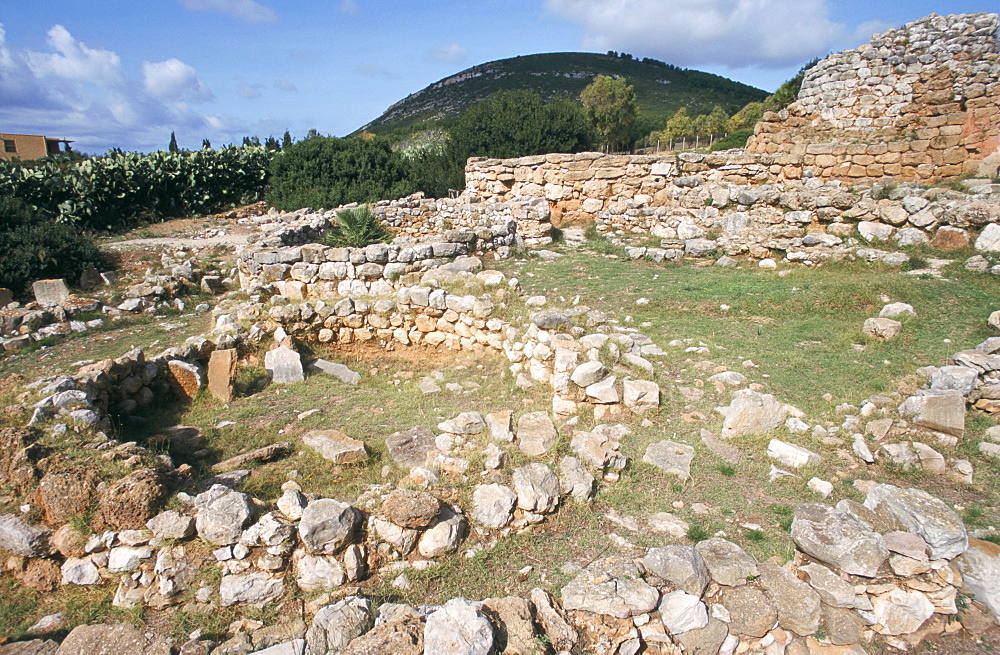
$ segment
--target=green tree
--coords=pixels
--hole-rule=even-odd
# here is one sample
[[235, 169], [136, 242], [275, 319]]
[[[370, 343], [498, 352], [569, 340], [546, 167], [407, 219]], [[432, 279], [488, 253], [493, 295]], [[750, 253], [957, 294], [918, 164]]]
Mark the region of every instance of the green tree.
[[283, 149], [288, 147], [293, 144], [292, 138], [289, 131], [286, 130], [283, 135], [281, 147]]
[[267, 197], [269, 203], [282, 210], [292, 210], [306, 207], [327, 209], [353, 202], [366, 203], [384, 199], [398, 198], [413, 192], [414, 186], [408, 177], [408, 169], [402, 155], [392, 150], [388, 141], [379, 137], [369, 139], [324, 137], [317, 136], [298, 142], [275, 154], [270, 166], [270, 187]]
[[207, 139], [203, 139], [202, 148], [202, 149], [206, 150], [210, 150], [212, 148], [210, 140], [206, 138]]
[[175, 133], [172, 130], [168, 147], [169, 152], [175, 153], [179, 151], [179, 149]]
[[784, 83], [770, 96], [763, 101], [766, 111], [780, 111], [796, 100], [805, 76], [806, 72], [817, 64], [821, 60], [815, 59], [803, 66], [795, 76]]
[[468, 108], [457, 120], [449, 131], [448, 151], [463, 168], [468, 157], [479, 156], [507, 158], [555, 152], [579, 152], [589, 146], [586, 123], [580, 105], [567, 99], [556, 98], [546, 104], [537, 93], [523, 90], [501, 90]]
[[667, 122], [665, 128], [661, 133], [661, 141], [665, 144], [678, 141], [692, 135], [694, 130], [693, 121], [685, 107], [681, 107], [675, 113]]
[[765, 110], [763, 102], [750, 102], [730, 118], [728, 126], [729, 131], [733, 131], [747, 129], [752, 129], [762, 118]]
[[720, 106], [716, 104], [706, 118], [706, 127], [709, 135], [720, 136], [724, 135], [728, 130], [729, 117], [725, 110]]
[[630, 147], [630, 136], [632, 127], [638, 114], [634, 87], [628, 84], [625, 79], [599, 75], [580, 94], [586, 117], [599, 145], [608, 148]]

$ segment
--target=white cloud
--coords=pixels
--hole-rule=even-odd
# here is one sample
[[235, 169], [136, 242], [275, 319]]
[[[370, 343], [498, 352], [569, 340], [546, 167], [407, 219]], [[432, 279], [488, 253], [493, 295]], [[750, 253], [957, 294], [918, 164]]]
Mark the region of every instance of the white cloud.
[[338, 6], [340, 12], [350, 15], [357, 15], [360, 13], [360, 9], [357, 0], [341, 0]]
[[825, 0], [638, 0], [545, 0], [546, 9], [553, 14], [581, 25], [585, 31], [585, 47], [601, 50], [616, 49], [654, 57], [681, 66], [720, 65], [734, 68], [755, 67], [775, 68], [797, 64], [826, 53], [850, 36], [845, 26], [831, 21]]
[[297, 86], [289, 80], [285, 79], [278, 79], [273, 82], [274, 88], [280, 90], [288, 92], [297, 92], [298, 90]]
[[448, 64], [458, 64], [464, 62], [468, 54], [468, 49], [456, 43], [429, 51], [427, 55], [431, 60]]
[[90, 82], [106, 88], [119, 87], [125, 82], [120, 59], [116, 53], [102, 49], [92, 49], [74, 38], [66, 28], [61, 25], [55, 25], [47, 33], [47, 42], [56, 52], [47, 53], [27, 52], [28, 65], [37, 77], [53, 76], [72, 81]]
[[207, 100], [213, 96], [208, 88], [198, 77], [194, 68], [175, 58], [159, 62], [143, 62], [142, 71], [146, 90], [154, 96], [167, 100]]
[[253, 99], [258, 97], [261, 95], [260, 90], [262, 86], [258, 84], [252, 85], [248, 85], [242, 83], [238, 85], [237, 92], [240, 97], [248, 99]]
[[219, 143], [240, 139], [246, 128], [236, 119], [209, 116], [192, 109], [187, 101], [210, 99], [210, 93], [191, 67], [176, 59], [141, 64], [142, 76], [138, 79], [129, 78], [116, 52], [90, 47], [78, 41], [64, 28], [58, 25], [49, 30], [46, 50], [34, 50], [10, 45], [4, 28], [0, 24], [0, 123], [5, 130], [16, 133], [30, 133], [72, 139], [77, 150], [101, 153], [112, 147], [147, 150], [165, 148], [171, 130], [176, 132], [183, 145], [196, 146], [206, 136]]
[[365, 62], [357, 65], [354, 71], [362, 76], [389, 79], [398, 79], [400, 76], [392, 71], [378, 64]]
[[179, 0], [180, 4], [187, 9], [199, 11], [206, 11], [227, 14], [246, 21], [258, 23], [263, 22], [275, 22], [278, 18], [276, 13], [271, 9], [252, 0]]

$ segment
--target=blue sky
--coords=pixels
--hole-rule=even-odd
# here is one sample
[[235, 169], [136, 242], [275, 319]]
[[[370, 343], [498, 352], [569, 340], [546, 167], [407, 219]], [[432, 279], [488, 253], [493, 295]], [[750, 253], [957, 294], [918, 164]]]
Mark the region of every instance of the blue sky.
[[182, 147], [199, 147], [205, 137], [215, 145], [241, 141], [244, 135], [281, 136], [287, 128], [298, 139], [312, 127], [323, 134], [346, 135], [381, 114], [390, 104], [442, 78], [476, 64], [512, 56], [544, 52], [617, 50], [723, 75], [771, 91], [810, 59], [867, 42], [872, 34], [930, 14], [1000, 11], [997, 0], [723, 0], [322, 0], [4, 0], [0, 5], [0, 132], [33, 133], [74, 140], [76, 149], [98, 154], [112, 147], [146, 151], [164, 148], [174, 130]]

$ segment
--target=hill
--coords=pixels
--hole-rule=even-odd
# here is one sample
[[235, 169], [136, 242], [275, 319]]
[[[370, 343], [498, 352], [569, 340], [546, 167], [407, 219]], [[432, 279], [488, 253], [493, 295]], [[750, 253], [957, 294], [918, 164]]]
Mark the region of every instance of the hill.
[[654, 126], [659, 126], [680, 107], [686, 106], [691, 114], [705, 113], [718, 103], [731, 115], [749, 102], [763, 100], [768, 92], [713, 74], [685, 69], [651, 59], [638, 60], [629, 55], [582, 53], [549, 53], [522, 56], [485, 63], [443, 79], [395, 103], [381, 116], [359, 129], [381, 134], [400, 133], [418, 126], [428, 127], [454, 119], [468, 106], [498, 90], [525, 89], [537, 92], [546, 100], [558, 95], [575, 98], [599, 74], [625, 78], [634, 86], [642, 119]]

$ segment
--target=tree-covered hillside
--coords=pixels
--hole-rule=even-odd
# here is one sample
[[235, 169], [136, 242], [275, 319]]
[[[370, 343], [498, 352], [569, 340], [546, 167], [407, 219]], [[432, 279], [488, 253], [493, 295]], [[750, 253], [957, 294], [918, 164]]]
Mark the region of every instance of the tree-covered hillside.
[[552, 53], [523, 56], [481, 64], [439, 81], [393, 105], [384, 114], [360, 129], [376, 133], [401, 135], [413, 130], [453, 121], [467, 107], [499, 90], [521, 89], [537, 92], [545, 101], [559, 95], [576, 100], [583, 89], [598, 75], [624, 78], [634, 87], [641, 121], [652, 129], [661, 127], [681, 106], [694, 115], [708, 112], [717, 104], [731, 115], [750, 102], [763, 100], [768, 95], [765, 91], [712, 74], [680, 68], [651, 59], [636, 59], [626, 54]]

